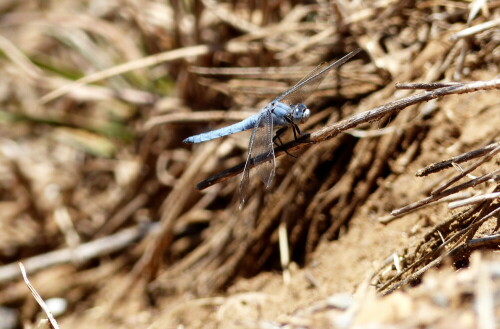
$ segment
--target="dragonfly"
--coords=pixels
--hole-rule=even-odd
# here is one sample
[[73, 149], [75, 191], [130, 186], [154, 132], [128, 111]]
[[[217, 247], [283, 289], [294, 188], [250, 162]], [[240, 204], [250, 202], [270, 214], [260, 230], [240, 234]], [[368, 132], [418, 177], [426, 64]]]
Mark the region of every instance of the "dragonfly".
[[[257, 113], [237, 123], [218, 129], [196, 135], [187, 138], [182, 141], [189, 144], [205, 142], [225, 136], [252, 129], [246, 160], [240, 184], [240, 208], [245, 204], [247, 196], [250, 177], [250, 169], [255, 166], [256, 157], [267, 159], [257, 166], [257, 173], [267, 189], [270, 185], [275, 175], [275, 167], [274, 144], [278, 145], [277, 141], [282, 144], [280, 136], [291, 127], [296, 140], [302, 133], [297, 125], [305, 122], [309, 119], [311, 111], [303, 102], [317, 88], [327, 75], [330, 70], [337, 68], [359, 53], [362, 49], [357, 49], [335, 61], [322, 63], [305, 76], [301, 80], [268, 103]], [[273, 131], [277, 129], [275, 136], [273, 138]]]

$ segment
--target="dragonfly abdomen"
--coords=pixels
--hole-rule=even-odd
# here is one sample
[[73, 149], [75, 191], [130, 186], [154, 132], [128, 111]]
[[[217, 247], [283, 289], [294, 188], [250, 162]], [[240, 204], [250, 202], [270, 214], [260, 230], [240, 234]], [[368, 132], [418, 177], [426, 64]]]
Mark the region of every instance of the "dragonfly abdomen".
[[232, 125], [228, 126], [215, 130], [193, 136], [187, 138], [182, 141], [185, 143], [199, 143], [207, 141], [225, 136], [247, 130], [254, 128], [257, 117], [257, 115], [253, 115], [253, 116]]

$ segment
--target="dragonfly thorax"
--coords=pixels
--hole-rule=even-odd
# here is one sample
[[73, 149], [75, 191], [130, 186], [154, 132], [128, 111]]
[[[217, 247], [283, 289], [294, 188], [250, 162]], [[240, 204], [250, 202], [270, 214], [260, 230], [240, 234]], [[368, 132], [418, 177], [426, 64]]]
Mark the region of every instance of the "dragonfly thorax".
[[309, 119], [310, 115], [310, 111], [307, 107], [307, 106], [301, 103], [297, 104], [294, 104], [290, 106], [293, 111], [293, 115], [292, 119], [294, 123], [303, 123], [307, 121]]

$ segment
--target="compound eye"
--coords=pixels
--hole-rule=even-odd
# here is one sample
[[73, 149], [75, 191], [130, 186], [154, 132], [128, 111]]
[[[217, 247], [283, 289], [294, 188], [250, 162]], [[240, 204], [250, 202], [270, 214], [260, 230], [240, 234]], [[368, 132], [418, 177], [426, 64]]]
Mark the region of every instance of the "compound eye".
[[302, 122], [304, 122], [308, 120], [310, 116], [310, 110], [306, 107], [305, 107], [302, 119]]
[[308, 108], [303, 104], [298, 104], [297, 106], [296, 104], [296, 109], [295, 109], [297, 113], [302, 113]]

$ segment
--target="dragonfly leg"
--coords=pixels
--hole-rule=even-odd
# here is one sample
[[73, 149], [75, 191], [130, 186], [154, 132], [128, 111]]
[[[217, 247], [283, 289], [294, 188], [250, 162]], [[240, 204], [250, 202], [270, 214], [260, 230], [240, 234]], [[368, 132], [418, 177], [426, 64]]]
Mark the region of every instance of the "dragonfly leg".
[[295, 140], [299, 139], [298, 138], [297, 136], [301, 136], [303, 135], [298, 126], [298, 125], [293, 122], [292, 118], [288, 117], [285, 117], [285, 119], [289, 125], [290, 126], [292, 127], [293, 132]]
[[[278, 147], [283, 145], [283, 143], [280, 137], [288, 128], [288, 126], [285, 126], [277, 130], [276, 134], [273, 138], [273, 141], [276, 146], [278, 146]], [[294, 158], [298, 158], [297, 157], [291, 154], [286, 150], [283, 151], [289, 156]], [[278, 140], [279, 142], [279, 144], [275, 141]], [[294, 133], [295, 135], [295, 132]]]
[[301, 133], [299, 126], [294, 123], [293, 122], [292, 127], [293, 131], [295, 140], [299, 139], [298, 138], [297, 136], [301, 136], [303, 135], [302, 132]]
[[[273, 138], [273, 143], [278, 147], [283, 145], [283, 143], [280, 137], [288, 128], [289, 127], [285, 126], [277, 130], [275, 136]], [[279, 144], [275, 141], [278, 140], [279, 142]]]

